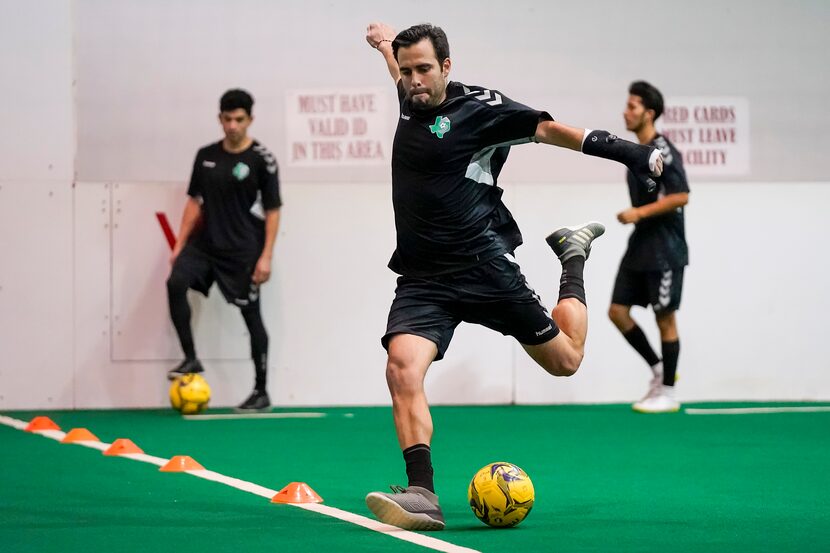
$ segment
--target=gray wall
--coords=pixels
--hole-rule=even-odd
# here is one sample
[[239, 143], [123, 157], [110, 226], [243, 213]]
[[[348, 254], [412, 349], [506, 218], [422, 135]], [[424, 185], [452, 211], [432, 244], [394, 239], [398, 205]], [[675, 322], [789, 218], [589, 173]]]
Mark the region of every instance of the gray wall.
[[[666, 96], [737, 96], [749, 99], [751, 112], [752, 162], [747, 181], [815, 181], [829, 178], [822, 155], [830, 146], [826, 101], [830, 84], [827, 26], [830, 22], [830, 3], [822, 0], [793, 2], [735, 1], [656, 2], [652, 1], [538, 2], [361, 1], [340, 3], [312, 0], [300, 2], [76, 1], [74, 11], [79, 118], [78, 178], [82, 180], [178, 180], [187, 172], [193, 148], [215, 134], [214, 121], [206, 115], [216, 111], [217, 91], [243, 85], [256, 93], [259, 111], [273, 119], [255, 130], [277, 153], [283, 152], [285, 139], [279, 119], [285, 89], [389, 85], [382, 63], [362, 40], [366, 23], [380, 18], [399, 28], [426, 20], [443, 26], [450, 37], [454, 79], [499, 89], [518, 101], [549, 111], [558, 119], [578, 125], [624, 131], [621, 115], [629, 82], [642, 77], [658, 85]], [[593, 181], [618, 178], [617, 167], [541, 151], [525, 163], [512, 163], [512, 174], [523, 180], [551, 182]], [[379, 170], [320, 173], [306, 169], [284, 174], [287, 180], [384, 180], [388, 172]]]

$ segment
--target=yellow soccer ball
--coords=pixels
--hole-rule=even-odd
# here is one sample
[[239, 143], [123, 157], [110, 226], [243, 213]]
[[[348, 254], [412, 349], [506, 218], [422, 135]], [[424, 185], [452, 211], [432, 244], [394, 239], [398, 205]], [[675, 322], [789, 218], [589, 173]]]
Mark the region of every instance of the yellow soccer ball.
[[519, 467], [507, 462], [495, 462], [487, 465], [479, 470], [471, 480], [468, 490], [468, 500], [471, 508], [476, 517], [486, 524], [493, 527], [512, 527], [517, 525], [526, 518], [533, 506], [535, 497], [533, 485], [528, 475]]
[[183, 414], [195, 414], [203, 412], [206, 409], [211, 396], [210, 386], [202, 376], [197, 374], [188, 374], [177, 377], [172, 383], [169, 390], [169, 396], [172, 407]]

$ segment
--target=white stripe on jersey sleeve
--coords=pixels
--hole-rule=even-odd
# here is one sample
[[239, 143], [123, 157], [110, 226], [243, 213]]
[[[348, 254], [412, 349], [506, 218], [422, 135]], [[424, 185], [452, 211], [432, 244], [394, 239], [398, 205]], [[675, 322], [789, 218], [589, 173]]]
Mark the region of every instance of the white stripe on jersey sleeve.
[[275, 173], [277, 169], [277, 164], [275, 156], [264, 146], [261, 144], [256, 144], [253, 149], [257, 153], [263, 158], [266, 163], [266, 167], [267, 171], [271, 174]]
[[265, 220], [265, 214], [264, 207], [262, 202], [262, 198], [261, 191], [257, 190], [257, 197], [255, 201], [252, 205], [249, 211], [252, 215], [261, 220]]
[[496, 149], [500, 147], [517, 145], [532, 142], [532, 137], [525, 138], [506, 142], [491, 146], [477, 152], [472, 158], [467, 168], [465, 177], [469, 179], [482, 184], [493, 185], [495, 181], [493, 177], [490, 162], [492, 156]]

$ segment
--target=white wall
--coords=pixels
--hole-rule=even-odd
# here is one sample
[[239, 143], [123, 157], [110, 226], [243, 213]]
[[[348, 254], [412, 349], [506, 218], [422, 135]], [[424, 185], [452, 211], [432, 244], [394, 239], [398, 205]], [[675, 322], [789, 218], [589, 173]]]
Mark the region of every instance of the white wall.
[[[682, 399], [827, 399], [829, 390], [822, 316], [830, 307], [830, 298], [825, 289], [830, 273], [823, 241], [830, 228], [822, 212], [830, 200], [830, 183], [742, 184], [714, 183], [694, 187], [686, 218], [693, 264], [687, 269], [683, 304], [678, 316], [682, 340], [679, 393]], [[346, 405], [385, 403], [384, 354], [379, 344], [394, 289], [394, 275], [384, 267], [394, 243], [388, 186], [378, 183], [361, 185], [284, 183], [284, 228], [278, 238], [276, 272], [263, 295], [263, 308], [272, 339], [272, 394], [282, 405]], [[95, 407], [156, 405], [165, 403], [164, 373], [178, 357], [177, 343], [167, 317], [164, 287], [168, 249], [154, 215], [156, 209], [178, 214], [184, 185], [141, 184], [141, 189], [82, 183], [76, 187], [76, 403]], [[436, 403], [553, 402], [625, 401], [642, 393], [648, 378], [647, 369], [605, 317], [614, 278], [630, 230], [615, 222], [614, 214], [628, 201], [624, 183], [570, 185], [507, 183], [507, 203], [524, 231], [526, 243], [516, 255], [528, 279], [549, 307], [555, 302], [560, 267], [541, 238], [557, 226], [592, 219], [605, 220], [609, 232], [595, 245], [586, 270], [590, 325], [586, 359], [579, 374], [571, 379], [553, 379], [536, 367], [513, 340], [476, 326], [461, 325], [446, 359], [434, 365], [428, 378], [430, 398]], [[215, 289], [209, 300], [193, 295], [197, 347], [209, 368], [217, 403], [232, 403], [246, 393], [252, 378], [244, 325]], [[106, 229], [109, 214], [95, 212], [122, 194], [119, 228]], [[635, 309], [635, 314], [656, 347], [658, 339], [651, 312]], [[342, 208], [352, 201], [360, 213]], [[119, 246], [120, 232], [130, 242]]]
[[73, 243], [72, 236], [75, 139], [70, 4], [59, 0], [45, 0], [34, 5], [0, 1], [0, 73], [2, 80], [0, 87], [0, 250], [0, 407], [20, 408], [32, 405], [60, 407], [73, 405]]
[[[830, 296], [825, 285], [830, 279], [830, 265], [824, 240], [830, 228], [825, 212], [830, 196], [828, 182], [776, 184], [755, 183], [694, 185], [686, 215], [691, 263], [685, 273], [683, 301], [677, 316], [681, 339], [678, 394], [683, 399], [827, 399], [830, 395], [828, 351], [823, 315], [830, 306]], [[552, 221], [577, 221], [594, 218], [607, 222], [609, 232], [594, 246], [586, 269], [590, 324], [586, 355], [581, 371], [572, 379], [551, 380], [520, 355], [517, 388], [520, 399], [528, 402], [623, 401], [644, 393], [650, 374], [646, 366], [621, 337], [606, 316], [616, 270], [630, 230], [615, 222], [614, 215], [628, 199], [624, 184], [588, 186], [519, 186], [516, 212], [526, 236], [543, 236]], [[524, 247], [522, 266], [531, 282], [550, 282], [543, 298], [555, 301], [555, 287], [548, 275], [558, 276], [556, 264], [538, 239]], [[634, 308], [634, 316], [645, 330], [653, 346], [659, 347], [659, 338], [651, 311]], [[551, 206], [543, 218], [537, 205]]]
[[[255, 133], [281, 157], [285, 157], [283, 101], [287, 89], [386, 86], [395, 94], [380, 54], [369, 49], [363, 37], [368, 22], [380, 19], [400, 28], [430, 20], [447, 30], [453, 62], [452, 78], [498, 89], [565, 122], [621, 130], [628, 83], [640, 77], [655, 82], [667, 96], [735, 96], [748, 98], [751, 113], [752, 173], [741, 181], [825, 181], [828, 175], [822, 153], [830, 148], [830, 135], [822, 130], [828, 117], [824, 98], [830, 87], [829, 61], [826, 27], [830, 22], [830, 5], [824, 0], [777, 1], [763, 0], [703, 0], [660, 3], [649, 0], [579, 2], [520, 0], [510, 2], [425, 0], [329, 2], [325, 0], [288, 1], [76, 0], [74, 12], [79, 118], [78, 177], [85, 181], [180, 181], [187, 173], [196, 148], [217, 136], [215, 116], [220, 92], [237, 85], [250, 89], [257, 99]], [[558, 155], [556, 165], [539, 166], [550, 154], [538, 153], [511, 167], [518, 179], [530, 182], [616, 182], [617, 167], [599, 162], [587, 171], [584, 160]], [[388, 169], [342, 167], [335, 170], [293, 169], [283, 176], [291, 182], [384, 182]], [[800, 163], [783, 163], [798, 154]]]
[[[429, 19], [444, 26], [450, 35], [456, 79], [491, 85], [569, 122], [620, 131], [620, 114], [629, 80], [652, 79], [669, 95], [727, 95], [748, 97], [752, 116], [751, 175], [728, 182], [693, 180], [687, 223], [691, 254], [679, 320], [682, 344], [678, 393], [681, 399], [830, 399], [827, 343], [821, 337], [830, 297], [823, 285], [830, 277], [824, 238], [830, 228], [822, 209], [830, 199], [830, 177], [821, 157], [830, 145], [824, 101], [830, 91], [830, 76], [814, 68], [827, 65], [829, 9], [825, 3], [678, 2], [669, 15], [652, 2], [576, 4], [513, 3], [510, 18], [493, 18], [501, 3], [418, 3], [232, 2], [109, 2], [94, 0], [16, 6], [0, 23], [0, 68], [6, 76], [0, 97], [4, 127], [0, 147], [0, 407], [140, 407], [166, 404], [165, 372], [180, 356], [164, 298], [168, 249], [154, 214], [164, 211], [177, 229], [193, 154], [199, 146], [220, 137], [214, 117], [220, 92], [235, 85], [251, 88], [257, 99], [253, 134], [284, 158], [283, 99], [288, 88], [391, 86], [379, 56], [363, 43], [366, 22], [382, 18], [400, 27]], [[286, 168], [283, 163], [283, 220], [276, 251], [275, 274], [263, 293], [263, 310], [272, 341], [270, 393], [279, 405], [387, 404], [381, 338], [396, 277], [384, 267], [394, 245], [388, 167]], [[530, 281], [550, 306], [555, 300], [559, 268], [541, 238], [557, 226], [596, 218], [610, 227], [593, 252], [587, 268], [590, 328], [586, 360], [573, 379], [552, 379], [535, 367], [513, 340], [479, 327], [461, 325], [445, 360], [433, 366], [426, 386], [434, 403], [574, 402], [627, 401], [641, 394], [648, 378], [643, 364], [606, 319], [605, 311], [628, 230], [615, 223], [615, 213], [628, 204], [622, 168], [607, 162], [537, 145], [516, 148], [503, 174], [506, 201], [526, 236], [517, 257]], [[245, 329], [238, 314], [215, 290], [208, 299], [192, 295], [196, 345], [208, 368], [216, 406], [237, 403], [253, 381]], [[642, 311], [635, 315], [656, 345], [652, 315]], [[634, 24], [661, 30], [659, 38], [634, 32]]]

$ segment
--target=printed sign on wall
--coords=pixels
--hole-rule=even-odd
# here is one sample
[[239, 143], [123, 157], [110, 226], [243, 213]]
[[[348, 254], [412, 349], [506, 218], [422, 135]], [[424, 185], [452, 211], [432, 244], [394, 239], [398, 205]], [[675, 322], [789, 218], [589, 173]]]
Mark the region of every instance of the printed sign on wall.
[[391, 135], [389, 104], [389, 91], [381, 88], [359, 89], [323, 89], [286, 91], [287, 164], [296, 167], [317, 167], [351, 165], [386, 165], [390, 161]]
[[746, 98], [730, 97], [677, 97], [667, 98], [663, 115], [656, 122], [657, 130], [669, 139], [683, 155], [684, 166], [689, 176], [727, 175], [748, 175], [750, 171], [750, 159], [749, 106]]

